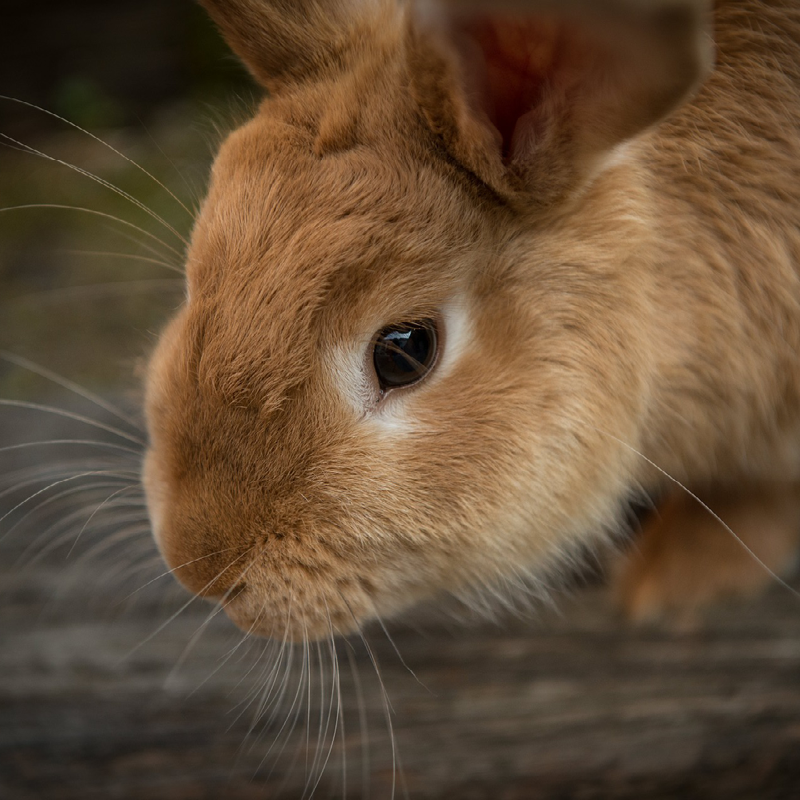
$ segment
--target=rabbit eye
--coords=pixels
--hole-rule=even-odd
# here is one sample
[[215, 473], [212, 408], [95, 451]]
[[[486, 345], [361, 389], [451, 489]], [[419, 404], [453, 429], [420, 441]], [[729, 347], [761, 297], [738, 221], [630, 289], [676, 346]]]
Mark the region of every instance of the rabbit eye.
[[428, 320], [415, 323], [393, 325], [383, 329], [376, 335], [373, 352], [373, 362], [375, 371], [379, 381], [381, 390], [385, 391], [394, 388], [410, 385], [422, 379], [431, 369], [436, 359], [438, 338], [436, 327], [433, 321]]

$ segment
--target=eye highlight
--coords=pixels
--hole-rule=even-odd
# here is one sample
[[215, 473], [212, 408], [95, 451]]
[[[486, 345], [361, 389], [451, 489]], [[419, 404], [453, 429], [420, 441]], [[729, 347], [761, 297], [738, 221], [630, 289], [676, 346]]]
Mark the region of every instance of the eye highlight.
[[373, 349], [373, 365], [382, 391], [411, 385], [422, 379], [432, 368], [436, 360], [438, 349], [438, 338], [436, 325], [431, 319], [417, 322], [392, 325], [381, 330], [375, 338]]

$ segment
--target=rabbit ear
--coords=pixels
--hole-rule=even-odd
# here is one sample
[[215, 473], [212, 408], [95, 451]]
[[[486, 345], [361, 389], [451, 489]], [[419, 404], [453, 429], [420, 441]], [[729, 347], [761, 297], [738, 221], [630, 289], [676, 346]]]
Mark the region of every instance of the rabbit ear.
[[426, 66], [415, 71], [414, 82], [420, 103], [433, 127], [443, 138], [454, 156], [494, 188], [510, 185], [547, 204], [580, 187], [608, 161], [616, 147], [665, 117], [686, 99], [706, 75], [712, 63], [712, 44], [706, 28], [708, 9], [705, 0], [448, 0], [440, 0], [426, 24], [418, 26], [423, 39], [443, 40], [455, 62], [455, 75]]
[[312, 80], [319, 74], [330, 74], [338, 68], [346, 68], [357, 50], [363, 48], [380, 22], [382, 14], [390, 13], [394, 3], [389, 0], [200, 0], [230, 46], [260, 83], [272, 92], [279, 91], [284, 85]]

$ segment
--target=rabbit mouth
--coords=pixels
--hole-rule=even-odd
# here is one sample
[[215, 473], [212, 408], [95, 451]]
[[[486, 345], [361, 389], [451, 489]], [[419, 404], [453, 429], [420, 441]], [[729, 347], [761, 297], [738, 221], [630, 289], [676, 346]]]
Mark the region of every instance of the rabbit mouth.
[[232, 589], [219, 602], [230, 620], [246, 634], [280, 641], [299, 642], [327, 639], [357, 631], [364, 619], [369, 617], [370, 600], [363, 591], [350, 591], [347, 596], [342, 592], [330, 594], [320, 588], [298, 587], [297, 591], [286, 591], [288, 587], [284, 586], [283, 591], [259, 586], [258, 583], [243, 583]]

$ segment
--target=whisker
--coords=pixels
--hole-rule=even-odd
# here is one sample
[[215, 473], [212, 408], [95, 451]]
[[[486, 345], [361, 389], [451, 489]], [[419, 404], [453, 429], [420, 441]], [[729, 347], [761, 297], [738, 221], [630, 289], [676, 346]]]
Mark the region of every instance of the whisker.
[[[9, 536], [21, 525], [28, 519], [45, 507], [49, 505], [60, 501], [67, 497], [101, 489], [114, 488], [118, 487], [118, 483], [111, 483], [107, 481], [101, 481], [75, 487], [61, 491], [37, 504], [34, 508], [29, 510], [6, 531], [2, 535], [1, 539]], [[55, 524], [71, 523], [72, 519], [77, 518], [73, 515], [68, 515], [62, 518]], [[77, 512], [78, 516], [85, 510], [85, 505], [82, 505], [81, 509]], [[130, 488], [129, 485], [124, 488]], [[52, 525], [48, 531], [52, 529]]]
[[433, 695], [434, 693], [423, 683], [412, 669], [408, 665], [399, 650], [394, 640], [391, 636], [382, 618], [375, 610], [373, 605], [373, 610], [375, 617], [383, 631], [384, 634], [397, 655], [402, 665], [420, 686]]
[[[297, 702], [297, 707], [293, 714], [292, 724], [286, 735], [286, 741], [275, 758], [273, 766], [269, 774], [271, 776], [276, 766], [280, 760], [302, 715], [303, 705], [306, 704], [306, 720], [309, 720], [310, 708], [309, 704], [310, 696], [310, 690], [312, 678], [310, 661], [307, 657], [308, 653], [308, 645], [307, 628], [304, 613], [302, 619], [304, 634], [302, 641], [301, 672], [298, 681], [297, 701], [302, 694], [303, 699]], [[275, 795], [281, 797], [300, 756], [301, 748], [298, 746], [290, 763], [285, 771], [286, 775]], [[304, 751], [305, 758], [306, 772], [308, 771], [308, 738], [309, 730], [307, 725], [306, 730], [306, 747]]]
[[[43, 531], [38, 532], [28, 549], [38, 545], [43, 538], [57, 537], [70, 538], [74, 535], [73, 525], [79, 520], [85, 519], [89, 509], [95, 503], [100, 503], [104, 497], [98, 493], [120, 489], [119, 484], [106, 481], [82, 485], [59, 493], [40, 502], [10, 529], [9, 533], [26, 519], [42, 513], [47, 505], [64, 501], [68, 496], [73, 499], [67, 504], [67, 508], [75, 508], [70, 513], [63, 513], [67, 509], [62, 509], [62, 514]], [[120, 524], [132, 519], [142, 523], [145, 519], [142, 508], [136, 507], [133, 512], [117, 515], [116, 522]], [[44, 554], [44, 549], [36, 558]], [[53, 549], [48, 545], [45, 550]], [[77, 508], [75, 501], [79, 501]]]
[[24, 506], [32, 500], [56, 486], [85, 477], [97, 475], [109, 475], [114, 473], [107, 471], [92, 471], [70, 476], [54, 482], [30, 495], [26, 498], [7, 511], [4, 515], [0, 516], [0, 524], [12, 514], [16, 511]]
[[793, 587], [776, 573], [762, 560], [756, 554], [733, 530], [719, 515], [684, 484], [638, 450], [612, 434], [585, 423], [589, 427], [598, 432], [609, 437], [642, 459], [684, 492], [694, 500], [722, 526], [741, 546], [753, 559], [775, 582], [800, 600], [800, 592]]
[[109, 504], [113, 499], [132, 488], [131, 486], [125, 486], [112, 493], [95, 508], [78, 533], [66, 557], [69, 558], [86, 529], [99, 512]]
[[197, 212], [197, 188], [192, 186], [178, 168], [174, 161], [162, 148], [143, 121], [137, 118], [141, 126], [150, 140], [159, 152], [169, 163], [184, 185], [190, 195], [192, 196], [194, 208], [191, 210], [184, 206], [184, 209], [188, 212], [193, 219]]
[[[130, 518], [130, 524], [126, 524], [114, 531], [114, 533], [106, 536], [82, 553], [79, 558], [71, 562], [75, 566], [85, 564], [105, 552], [122, 543], [128, 544], [133, 540], [139, 538], [140, 534], [148, 529], [140, 518]], [[76, 573], [75, 581], [80, 579], [80, 574]], [[69, 533], [63, 537], [66, 539]]]
[[305, 615], [303, 615], [303, 625], [304, 629], [303, 646], [304, 661], [307, 665], [308, 673], [308, 678], [306, 702], [306, 725], [305, 748], [305, 771], [308, 776], [309, 772], [309, 763], [311, 724], [312, 692], [312, 675], [311, 648], [308, 636]]
[[0, 100], [16, 103], [38, 111], [62, 122], [88, 136], [133, 166], [150, 179], [167, 193], [190, 217], [194, 219], [194, 214], [170, 189], [143, 167], [132, 159], [97, 136], [73, 122], [49, 110], [27, 101], [4, 95], [0, 95]]
[[260, 619], [266, 607], [262, 605], [262, 609], [251, 624], [248, 630], [242, 634], [237, 644], [227, 652], [224, 656], [220, 658], [220, 662], [216, 668], [204, 678], [202, 682], [189, 693], [190, 697], [196, 693], [200, 688], [223, 668], [241, 647], [244, 643], [250, 640], [252, 632]]
[[21, 443], [0, 447], [0, 453], [14, 451], [29, 449], [38, 447], [72, 445], [88, 446], [125, 452], [138, 456], [141, 455], [140, 451], [113, 443], [96, 440], [66, 439], [53, 439], [51, 440], [45, 440]]
[[130, 425], [137, 431], [143, 433], [142, 428], [135, 419], [93, 392], [55, 372], [23, 356], [19, 356], [6, 350], [0, 350], [0, 359], [27, 370], [77, 395], [107, 411]]
[[[173, 575], [180, 570], [198, 562], [239, 548], [231, 547], [208, 554], [188, 561], [176, 567], [168, 569], [155, 577], [128, 595], [119, 602], [124, 602], [149, 586], [167, 576]], [[164, 561], [159, 559], [160, 564]]]
[[362, 788], [362, 794], [364, 798], [369, 798], [370, 767], [369, 730], [362, 686], [354, 651], [351, 643], [347, 640], [345, 649], [350, 667], [356, 694], [360, 734], [361, 732]]
[[281, 680], [281, 688], [278, 694], [270, 701], [271, 694], [279, 673], [274, 671], [270, 687], [265, 688], [255, 712], [251, 725], [247, 733], [246, 738], [250, 736], [259, 722], [271, 707], [278, 708], [282, 699], [291, 669], [294, 653], [294, 649], [288, 640], [289, 626], [291, 615], [291, 607], [293, 603], [293, 594], [287, 612], [287, 618], [283, 637], [280, 648], [280, 661], [284, 661], [284, 653], [288, 653], [284, 670]]
[[338, 658], [336, 652], [334, 634], [329, 609], [326, 601], [326, 610], [329, 626], [329, 645], [331, 660], [331, 694], [325, 726], [325, 731], [322, 737], [322, 744], [327, 740], [327, 733], [333, 711], [335, 690], [338, 689], [338, 700], [337, 711], [331, 736], [331, 743], [324, 760], [319, 768], [317, 779], [308, 796], [309, 800], [314, 794], [322, 779], [334, 748], [341, 717], [341, 696], [338, 663]]
[[[325, 718], [325, 673], [321, 646], [319, 640], [314, 643], [317, 655], [317, 663], [319, 670], [319, 722], [316, 745], [310, 770], [302, 796], [303, 799], [306, 798], [307, 793], [316, 774], [322, 751], [323, 737], [323, 726]], [[327, 731], [327, 724], [324, 729]]]
[[171, 233], [186, 246], [188, 246], [188, 240], [162, 217], [139, 200], [111, 182], [85, 169], [56, 157], [52, 156], [29, 145], [23, 143], [6, 134], [0, 132], [0, 138], [12, 143], [16, 150], [36, 156], [65, 167], [95, 182], [99, 185], [113, 192], [145, 213]]
[[[49, 543], [37, 550], [36, 554], [25, 562], [23, 568], [29, 570], [41, 562], [51, 553], [63, 546], [72, 536], [72, 531], [68, 529], [62, 530], [64, 525], [56, 527], [51, 527], [24, 551], [19, 560], [21, 563], [25, 560], [29, 552], [35, 548], [39, 548], [39, 539], [45, 537], [52, 538]], [[106, 538], [92, 547], [78, 559], [73, 562], [76, 566], [83, 563], [97, 551], [102, 552]], [[75, 512], [70, 516], [74, 519], [84, 513], [86, 509], [82, 508], [79, 513]], [[132, 518], [138, 526], [142, 525], [141, 518]], [[113, 535], [109, 538], [114, 539]], [[129, 530], [124, 528], [120, 530]]]
[[43, 209], [75, 211], [110, 220], [127, 228], [133, 229], [147, 238], [156, 242], [182, 260], [182, 252], [168, 244], [156, 235], [133, 223], [106, 212], [84, 207], [64, 204], [46, 203], [29, 204], [0, 207], [0, 213], [30, 209]]
[[[98, 585], [107, 586], [113, 591], [120, 586], [122, 582], [133, 578], [137, 573], [150, 568], [155, 561], [153, 553], [152, 541], [149, 535], [149, 526], [145, 524], [136, 526], [132, 524], [115, 532], [113, 546], [124, 546], [124, 557], [115, 558], [110, 566], [104, 563], [102, 572], [98, 579]], [[123, 610], [119, 605], [107, 605], [107, 595], [103, 595], [103, 609], [112, 617], [118, 612]], [[96, 558], [107, 548], [102, 549], [98, 547], [86, 551], [85, 559]], [[139, 555], [135, 556], [134, 545], [138, 549]], [[133, 604], [129, 604], [123, 609], [126, 610]], [[119, 532], [119, 539], [115, 537]]]
[[75, 249], [62, 249], [55, 252], [68, 255], [73, 255], [97, 257], [113, 258], [125, 260], [132, 260], [155, 265], [184, 276], [184, 270], [171, 262], [139, 254], [131, 253], [125, 253], [113, 251], [102, 251]]
[[24, 401], [11, 400], [0, 398], [0, 406], [12, 407], [29, 410], [39, 411], [43, 413], [51, 414], [83, 423], [95, 428], [108, 432], [139, 445], [144, 448], [147, 443], [143, 440], [119, 429], [94, 420], [85, 416], [56, 407]]
[[[219, 613], [224, 610], [229, 603], [233, 600], [238, 592], [238, 584], [255, 564], [257, 560], [253, 560], [242, 572], [235, 580], [219, 601], [215, 609], [212, 610], [201, 625], [198, 627], [176, 662], [166, 679], [165, 683], [167, 683], [172, 679], [202, 635], [206, 628]], [[218, 579], [224, 572], [223, 570], [214, 580]], [[256, 547], [253, 545], [247, 552], [251, 551]]]
[[256, 709], [249, 728], [245, 735], [240, 750], [243, 748], [261, 718], [277, 678], [280, 663], [283, 661], [286, 650], [294, 595], [292, 585], [288, 607], [283, 638], [281, 642], [277, 659], [266, 681], [272, 681], [269, 687], [266, 682], [262, 691], [255, 690], [251, 698], [234, 720], [234, 724], [252, 703], [260, 696], [259, 704]]
[[[258, 665], [258, 660], [254, 660], [251, 665], [231, 690], [229, 694], [233, 694], [239, 687], [250, 675]], [[269, 639], [263, 644], [261, 656], [263, 657], [266, 651], [273, 647], [276, 643], [271, 639]], [[258, 620], [266, 609], [268, 600], [264, 602], [257, 618]], [[267, 659], [267, 663], [262, 672], [262, 674], [267, 671], [269, 662]]]
[[[33, 485], [56, 478], [71, 476], [77, 472], [102, 469], [95, 460], [81, 459], [45, 469], [40, 465], [25, 469], [17, 470], [7, 476], [22, 477], [23, 479], [0, 492], [0, 498], [12, 495]], [[126, 479], [133, 483], [138, 482], [138, 471], [117, 469], [115, 471], [121, 479]]]
[[190, 597], [188, 601], [144, 639], [140, 642], [121, 659], [119, 663], [123, 663], [161, 632], [196, 600], [206, 590], [241, 559], [251, 552], [255, 545], [253, 545], [242, 553], [209, 581], [199, 592]]
[[[169, 260], [171, 257], [149, 243], [129, 230], [122, 230], [109, 224], [100, 224], [100, 227], [104, 230], [112, 233], [123, 240], [136, 246], [152, 256], [154, 260], [162, 261], [166, 264], [170, 264], [175, 271], [184, 274], [183, 264], [184, 262], [183, 254], [175, 253], [177, 257], [175, 261]], [[156, 238], [156, 241], [161, 242], [161, 240], [154, 237], [149, 238]]]
[[[276, 756], [276, 762], [279, 760], [289, 742], [297, 723], [299, 712], [302, 707], [300, 701], [304, 684], [303, 679], [305, 665], [301, 662], [301, 672], [297, 682], [297, 689], [292, 699], [291, 705], [284, 715], [284, 721], [274, 738], [272, 743], [261, 759], [256, 771], [267, 761], [275, 746], [279, 741], [290, 720], [293, 720], [291, 725], [286, 734], [286, 738], [283, 745]], [[289, 675], [287, 671], [287, 680]]]
[[[262, 693], [263, 689], [277, 671], [282, 656], [281, 643], [274, 640], [269, 640], [262, 651], [262, 658], [269, 650], [278, 650], [277, 656], [273, 661], [271, 652], [265, 660], [260, 674], [246, 694], [244, 698], [231, 709], [231, 713], [240, 707], [239, 713], [233, 719], [227, 729], [228, 733], [242, 716]], [[258, 665], [258, 660], [251, 666], [237, 684], [236, 689], [247, 678]], [[240, 751], [246, 742], [248, 734], [246, 734], [241, 746]]]
[[195, 630], [181, 653], [165, 679], [164, 684], [166, 686], [173, 680], [183, 665], [186, 659], [199, 641], [209, 624], [225, 609], [226, 602], [219, 602], [212, 610], [201, 624]]
[[[265, 688], [245, 739], [250, 738], [260, 722], [265, 720], [267, 724], [272, 723], [283, 703], [289, 683], [295, 654], [295, 650], [285, 639], [281, 649], [281, 660], [285, 662], [277, 694], [272, 694], [278, 678], [278, 672], [274, 676], [270, 686]], [[248, 753], [252, 750], [258, 742], [258, 737], [251, 743]], [[288, 655], [283, 658], [284, 652]]]
[[[390, 740], [392, 755], [392, 780], [391, 799], [394, 799], [396, 791], [398, 764], [399, 757], [392, 719], [392, 709], [390, 701], [377, 659], [363, 632], [359, 627], [358, 632], [377, 676], [381, 692], [382, 703]], [[346, 604], [353, 618], [353, 622], [357, 622], [354, 614], [347, 604]]]

